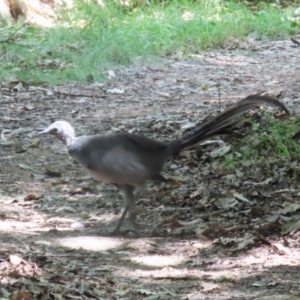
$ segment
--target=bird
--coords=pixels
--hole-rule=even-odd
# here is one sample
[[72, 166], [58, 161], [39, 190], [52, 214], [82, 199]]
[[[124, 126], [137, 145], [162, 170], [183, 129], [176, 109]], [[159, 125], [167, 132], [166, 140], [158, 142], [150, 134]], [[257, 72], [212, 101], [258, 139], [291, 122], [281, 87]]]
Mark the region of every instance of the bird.
[[118, 235], [124, 235], [127, 231], [121, 231], [122, 224], [127, 214], [129, 214], [129, 219], [134, 228], [140, 227], [135, 221], [136, 215], [135, 208], [135, 204], [141, 193], [146, 182], [151, 181], [166, 181], [165, 177], [161, 174], [166, 163], [174, 156], [182, 151], [195, 145], [207, 139], [218, 135], [231, 134], [233, 130], [243, 119], [241, 115], [246, 112], [263, 104], [276, 106], [283, 110], [288, 116], [290, 114], [285, 105], [275, 98], [270, 96], [258, 94], [253, 94], [239, 101], [234, 105], [223, 112], [201, 123], [190, 131], [184, 134], [179, 138], [166, 142], [155, 140], [144, 136], [127, 133], [109, 133], [92, 135], [76, 136], [75, 131], [71, 124], [66, 121], [59, 120], [53, 123], [38, 134], [51, 134], [59, 139], [66, 147], [70, 156], [88, 171], [95, 179], [114, 186], [120, 191], [124, 198], [125, 202], [125, 208], [115, 228], [106, 234], [111, 236]]

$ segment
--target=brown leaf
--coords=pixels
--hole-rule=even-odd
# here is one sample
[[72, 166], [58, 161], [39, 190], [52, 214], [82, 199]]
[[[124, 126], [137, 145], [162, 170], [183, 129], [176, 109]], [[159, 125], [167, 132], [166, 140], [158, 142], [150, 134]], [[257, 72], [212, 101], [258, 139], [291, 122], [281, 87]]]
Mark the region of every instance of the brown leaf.
[[61, 177], [61, 173], [60, 172], [56, 172], [48, 169], [46, 169], [45, 174], [46, 175], [50, 177]]
[[26, 201], [36, 200], [40, 198], [42, 196], [35, 194], [29, 194], [25, 196], [24, 199]]
[[169, 225], [172, 231], [176, 228], [180, 228], [184, 227], [175, 217], [171, 219], [169, 223]]

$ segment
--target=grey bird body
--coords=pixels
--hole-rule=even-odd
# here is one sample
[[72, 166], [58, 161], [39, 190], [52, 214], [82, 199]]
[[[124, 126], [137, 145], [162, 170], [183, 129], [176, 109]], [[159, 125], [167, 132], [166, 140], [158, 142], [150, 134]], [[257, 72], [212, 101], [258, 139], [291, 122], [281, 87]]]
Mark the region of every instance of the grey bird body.
[[289, 114], [287, 108], [278, 100], [268, 96], [256, 95], [252, 95], [240, 101], [235, 105], [216, 116], [201, 124], [178, 139], [166, 143], [154, 140], [138, 135], [123, 133], [96, 135], [76, 137], [75, 132], [71, 125], [64, 121], [57, 121], [40, 133], [49, 133], [54, 135], [63, 142], [66, 146], [70, 155], [80, 164], [96, 179], [116, 186], [124, 196], [126, 206], [116, 227], [111, 234], [119, 234], [125, 216], [129, 213], [129, 218], [133, 224], [136, 216], [134, 209], [135, 203], [139, 196], [143, 186], [147, 181], [152, 180], [164, 181], [164, 177], [160, 174], [165, 164], [171, 157], [184, 150], [200, 142], [217, 135], [224, 134], [230, 134], [235, 126], [241, 121], [237, 118], [243, 113], [262, 104], [268, 104], [276, 106], [280, 108]]
[[157, 175], [161, 172], [165, 162], [171, 153], [164, 143], [156, 141], [140, 136], [119, 133], [121, 134], [98, 135], [77, 137], [71, 144], [67, 146], [69, 154], [79, 163], [85, 167], [93, 177], [106, 183], [137, 186], [135, 185], [140, 185], [149, 180], [157, 180]]

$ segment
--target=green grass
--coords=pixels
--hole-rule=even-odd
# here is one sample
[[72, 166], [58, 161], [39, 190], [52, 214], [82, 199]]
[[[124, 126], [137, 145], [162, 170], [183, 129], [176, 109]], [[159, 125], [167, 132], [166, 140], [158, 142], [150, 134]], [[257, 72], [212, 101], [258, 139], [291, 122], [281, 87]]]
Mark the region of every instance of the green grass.
[[251, 124], [251, 127], [245, 137], [231, 142], [232, 146], [232, 150], [231, 153], [225, 156], [223, 162], [228, 171], [233, 169], [240, 165], [251, 165], [255, 162], [256, 165], [266, 165], [272, 163], [278, 164], [279, 165], [284, 162], [298, 160], [300, 156], [300, 142], [291, 138], [298, 131], [300, 126], [299, 121], [295, 117], [290, 117], [286, 120], [277, 120], [267, 115], [265, 116], [262, 124], [248, 120]]
[[[60, 21], [52, 28], [23, 27], [15, 36], [15, 43], [0, 43], [1, 66], [0, 71], [0, 79], [17, 79], [25, 81], [60, 83], [71, 81], [96, 81], [103, 80], [103, 71], [121, 64], [126, 65], [131, 63], [134, 58], [143, 57], [164, 56], [180, 52], [184, 55], [191, 53], [196, 53], [203, 49], [220, 47], [234, 39], [241, 40], [254, 31], [261, 38], [281, 38], [297, 32], [299, 28], [296, 22], [290, 19], [293, 13], [293, 9], [284, 10], [273, 5], [260, 4], [257, 10], [250, 9], [238, 2], [215, 0], [191, 1], [183, 0], [171, 1], [165, 5], [161, 4], [131, 8], [125, 8], [109, 0], [104, 8], [94, 4], [79, 4], [71, 10], [63, 12]], [[0, 28], [1, 37], [9, 36], [14, 29], [8, 28]]]

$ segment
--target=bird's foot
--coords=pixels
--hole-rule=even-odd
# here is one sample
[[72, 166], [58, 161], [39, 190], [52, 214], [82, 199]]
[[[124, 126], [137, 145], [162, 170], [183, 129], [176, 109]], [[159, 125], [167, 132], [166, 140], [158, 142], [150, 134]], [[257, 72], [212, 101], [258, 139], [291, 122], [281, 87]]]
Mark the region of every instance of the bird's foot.
[[129, 220], [132, 226], [137, 230], [138, 230], [142, 229], [142, 226], [136, 222], [136, 219], [137, 215], [141, 212], [137, 210], [132, 210], [134, 211], [130, 211], [129, 214]]

